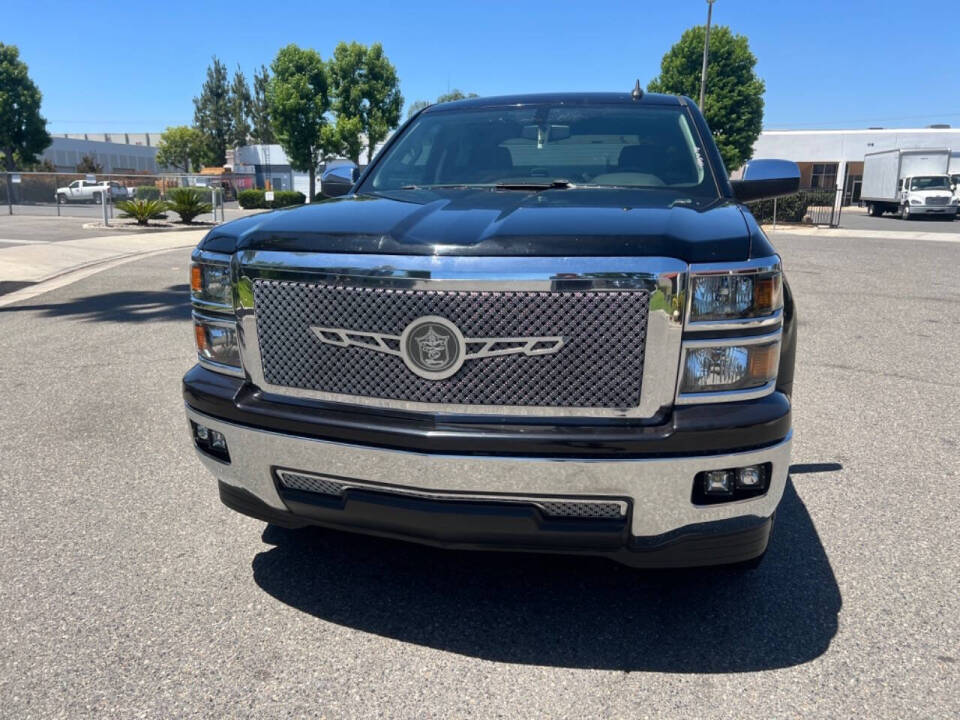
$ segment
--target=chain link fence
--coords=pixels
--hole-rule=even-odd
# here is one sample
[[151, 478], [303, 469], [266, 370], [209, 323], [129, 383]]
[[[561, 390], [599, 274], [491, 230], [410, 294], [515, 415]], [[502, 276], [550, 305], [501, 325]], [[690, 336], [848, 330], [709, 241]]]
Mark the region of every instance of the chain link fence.
[[213, 212], [196, 217], [199, 222], [215, 222], [223, 220], [223, 210], [236, 208], [237, 192], [254, 187], [253, 175], [157, 175], [135, 174], [24, 172], [0, 172], [0, 214], [61, 216], [87, 218], [93, 223], [104, 218], [103, 202], [108, 204], [106, 217], [114, 217], [116, 203], [125, 200], [167, 200], [172, 189], [184, 187], [196, 188], [212, 206]]

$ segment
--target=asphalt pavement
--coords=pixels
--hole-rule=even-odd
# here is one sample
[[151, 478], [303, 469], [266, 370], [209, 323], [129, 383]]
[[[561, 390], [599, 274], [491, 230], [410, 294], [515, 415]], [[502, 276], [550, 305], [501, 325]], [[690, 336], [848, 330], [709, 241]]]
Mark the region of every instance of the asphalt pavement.
[[[6, 205], [0, 205], [0, 248], [26, 244], [41, 244], [102, 236], [111, 232], [102, 228], [84, 228], [84, 225], [100, 221], [102, 214], [101, 205], [72, 203], [61, 207], [62, 215], [57, 216], [57, 205], [14, 205], [14, 215], [8, 215]], [[240, 209], [236, 202], [225, 203], [225, 216], [228, 221], [255, 211], [247, 211]], [[197, 223], [212, 222], [212, 215], [204, 214], [195, 219]], [[175, 212], [171, 218], [176, 219]]]
[[903, 232], [940, 233], [960, 233], [960, 220], [934, 216], [904, 220], [894, 215], [886, 214], [879, 217], [873, 217], [867, 214], [865, 209], [852, 206], [843, 208], [840, 216], [839, 227], [850, 230], [883, 231], [893, 233]]
[[777, 236], [800, 316], [793, 470], [766, 561], [756, 572], [639, 573], [600, 559], [446, 551], [334, 532], [273, 530], [220, 506], [214, 481], [193, 457], [178, 382], [193, 358], [187, 289], [188, 250], [178, 250], [122, 265], [0, 311], [0, 379], [4, 387], [0, 425], [0, 717], [476, 717], [480, 718], [691, 717], [956, 718], [960, 713], [960, 555], [956, 551], [960, 489], [960, 385], [953, 360], [960, 354], [960, 244]]

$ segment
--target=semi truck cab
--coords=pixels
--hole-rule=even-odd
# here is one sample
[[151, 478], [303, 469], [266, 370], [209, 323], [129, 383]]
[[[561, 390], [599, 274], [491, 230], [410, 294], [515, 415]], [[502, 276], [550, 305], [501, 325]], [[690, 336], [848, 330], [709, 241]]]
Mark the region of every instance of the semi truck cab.
[[953, 191], [953, 185], [950, 175], [921, 175], [902, 178], [898, 183], [898, 193], [901, 216], [905, 219], [915, 216], [940, 216], [955, 217], [958, 209], [958, 201]]

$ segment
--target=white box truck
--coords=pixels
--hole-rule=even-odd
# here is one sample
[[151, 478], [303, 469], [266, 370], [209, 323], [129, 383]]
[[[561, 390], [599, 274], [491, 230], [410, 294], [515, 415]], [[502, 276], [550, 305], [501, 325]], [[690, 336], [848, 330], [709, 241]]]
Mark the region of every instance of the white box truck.
[[954, 149], [951, 155], [950, 166], [950, 170], [949, 170], [955, 198], [957, 199], [958, 205], [960, 205], [960, 150]]
[[952, 219], [957, 216], [958, 202], [952, 191], [952, 182], [948, 172], [951, 154], [950, 149], [893, 149], [865, 154], [861, 195], [870, 215], [877, 217], [886, 212], [894, 213], [905, 219], [921, 216], [941, 217]]

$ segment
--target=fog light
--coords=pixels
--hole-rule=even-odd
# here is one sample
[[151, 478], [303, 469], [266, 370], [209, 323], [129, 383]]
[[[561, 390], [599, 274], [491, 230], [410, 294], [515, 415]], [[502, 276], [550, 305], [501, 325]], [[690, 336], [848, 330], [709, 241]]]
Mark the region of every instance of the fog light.
[[763, 474], [760, 466], [750, 466], [741, 468], [737, 472], [736, 483], [739, 488], [748, 489], [756, 489], [761, 486], [763, 479]]
[[194, 441], [197, 449], [222, 461], [228, 463], [230, 462], [229, 453], [225, 436], [218, 431], [210, 429], [200, 424], [191, 421]]
[[728, 470], [716, 470], [704, 473], [704, 492], [711, 495], [726, 495], [731, 493], [733, 488], [733, 473]]

